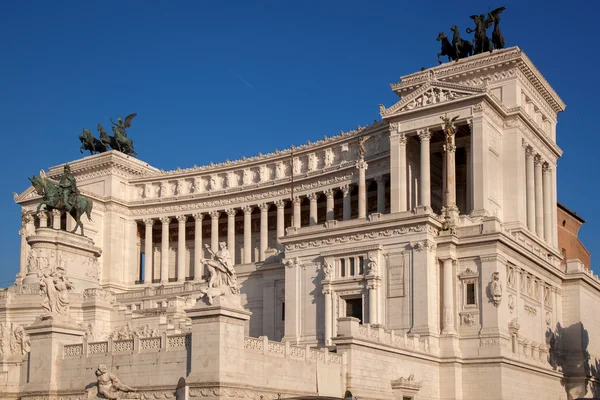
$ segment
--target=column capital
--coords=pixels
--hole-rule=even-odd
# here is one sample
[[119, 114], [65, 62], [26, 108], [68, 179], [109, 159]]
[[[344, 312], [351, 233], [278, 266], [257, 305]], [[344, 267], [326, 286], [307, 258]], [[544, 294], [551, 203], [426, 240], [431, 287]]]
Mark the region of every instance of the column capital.
[[548, 174], [552, 172], [553, 168], [548, 162], [546, 162], [542, 165], [542, 169], [543, 173], [548, 173]]
[[334, 190], [330, 188], [325, 190], [324, 189], [324, 193], [327, 198], [333, 198], [334, 194]]
[[155, 220], [151, 218], [147, 218], [143, 219], [143, 221], [146, 226], [152, 226], [154, 224]]
[[534, 160], [535, 167], [536, 166], [542, 166], [545, 162], [539, 154], [536, 154]]
[[220, 217], [221, 211], [213, 210], [214, 211], [210, 211], [209, 214], [212, 220], [216, 220]]
[[431, 132], [428, 128], [424, 128], [426, 129], [417, 130], [417, 133], [421, 141], [429, 141], [431, 137]]
[[357, 161], [356, 166], [356, 168], [360, 170], [361, 169], [365, 169], [365, 171], [368, 167], [368, 165], [364, 160], [360, 159], [362, 160]]
[[473, 132], [473, 119], [471, 118], [467, 120], [467, 124], [469, 128], [470, 133], [472, 134]]
[[204, 217], [204, 214], [200, 212], [198, 212], [193, 214], [193, 218], [197, 221], [202, 221]]
[[261, 212], [267, 212], [269, 208], [269, 204], [265, 203], [262, 203], [258, 205], [258, 209], [259, 208]]
[[374, 179], [377, 184], [377, 185], [384, 184], [388, 181], [388, 180], [387, 176], [383, 175], [379, 175], [374, 178]]
[[281, 199], [276, 201], [275, 202], [276, 208], [281, 209], [285, 207], [286, 203], [286, 201]]
[[342, 186], [341, 185], [340, 189], [345, 197], [346, 196], [350, 193], [350, 185], [348, 184], [346, 184]]
[[537, 155], [534, 152], [533, 148], [531, 146], [527, 145], [525, 148], [526, 153], [526, 157], [529, 158], [533, 158]]
[[292, 199], [293, 206], [294, 205], [301, 205], [301, 200], [300, 196], [294, 196]]
[[225, 210], [225, 211], [229, 218], [230, 217], [235, 217], [237, 213], [237, 210], [233, 208], [232, 208]]
[[57, 209], [53, 209], [52, 212], [53, 217], [60, 217], [61, 215], [61, 211]]
[[177, 221], [181, 224], [185, 224], [187, 220], [188, 217], [185, 215], [177, 215], [176, 217]]
[[252, 212], [254, 207], [249, 205], [242, 207], [242, 210], [245, 215], [250, 215]]
[[171, 217], [165, 216], [159, 218], [162, 224], [164, 225], [168, 225], [171, 221]]
[[390, 132], [391, 133], [399, 133], [400, 127], [400, 123], [398, 122], [393, 122], [389, 124]]
[[317, 197], [316, 193], [309, 193], [307, 196], [307, 197], [311, 202], [316, 201], [317, 201]]
[[399, 137], [399, 145], [404, 146], [406, 145], [407, 141], [407, 137], [405, 133], [398, 133]]

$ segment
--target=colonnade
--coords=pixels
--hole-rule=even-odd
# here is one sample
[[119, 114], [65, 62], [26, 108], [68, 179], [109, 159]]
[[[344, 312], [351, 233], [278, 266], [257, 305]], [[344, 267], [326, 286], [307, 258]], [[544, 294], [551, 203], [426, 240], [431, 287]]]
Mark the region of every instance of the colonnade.
[[535, 152], [532, 146], [524, 143], [526, 163], [526, 206], [527, 228], [541, 239], [553, 245], [557, 245], [557, 240], [554, 225], [555, 220], [553, 207], [556, 208], [556, 204], [553, 193], [553, 183], [554, 179], [552, 166], [543, 158], [541, 154]]

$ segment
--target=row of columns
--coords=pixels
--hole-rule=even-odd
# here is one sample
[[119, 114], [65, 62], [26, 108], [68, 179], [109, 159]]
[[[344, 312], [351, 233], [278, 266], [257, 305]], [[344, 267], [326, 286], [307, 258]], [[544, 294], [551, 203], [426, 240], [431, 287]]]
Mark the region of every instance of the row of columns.
[[[259, 261], [265, 261], [268, 247], [268, 211], [270, 206], [267, 202], [254, 206], [245, 206], [241, 208], [244, 216], [243, 231], [243, 241], [244, 245], [242, 263], [249, 263], [252, 258], [252, 245], [251, 218], [254, 208], [258, 207], [260, 211], [260, 226]], [[202, 275], [202, 265], [200, 261], [204, 256], [202, 232], [202, 222], [207, 214], [211, 219], [211, 230], [210, 247], [213, 252], [218, 251], [219, 235], [219, 219], [223, 211], [213, 210], [207, 213], [196, 213], [191, 216], [195, 219], [194, 252], [194, 279], [199, 280]], [[145, 252], [144, 283], [152, 282], [153, 274], [153, 226], [157, 220], [149, 218], [143, 220], [145, 227], [144, 254]], [[159, 279], [162, 284], [168, 282], [169, 248], [169, 231], [172, 217], [164, 216], [159, 218], [162, 230], [161, 249], [161, 266]], [[227, 215], [227, 246], [230, 254], [235, 255], [235, 218], [239, 209], [230, 208], [224, 211]], [[276, 215], [276, 230], [278, 238], [285, 236], [284, 215], [286, 201], [281, 199], [274, 202], [277, 210]], [[185, 254], [185, 227], [189, 218], [186, 214], [174, 217], [178, 223], [178, 254]], [[359, 174], [359, 218], [366, 218], [366, 194], [364, 178], [364, 174]], [[385, 212], [385, 177], [376, 177], [378, 212]], [[346, 184], [340, 188], [343, 194], [343, 220], [349, 220], [351, 215], [350, 186]], [[334, 220], [334, 201], [335, 189], [328, 189], [324, 191], [326, 198], [326, 220]], [[302, 198], [296, 195], [292, 201], [293, 207], [293, 227], [300, 228]], [[309, 200], [310, 225], [317, 225], [317, 193], [311, 193], [306, 196]], [[178, 257], [176, 277], [178, 282], [183, 282], [185, 278], [185, 257]], [[366, 169], [365, 165], [358, 167], [360, 171]], [[361, 192], [363, 198], [361, 202]]]
[[524, 145], [526, 156], [526, 197], [527, 225], [528, 229], [542, 239], [549, 243], [554, 244], [555, 241], [553, 231], [553, 212], [552, 207], [553, 201], [552, 186], [552, 169], [549, 163], [544, 160], [540, 154], [535, 153], [534, 149], [529, 145]]

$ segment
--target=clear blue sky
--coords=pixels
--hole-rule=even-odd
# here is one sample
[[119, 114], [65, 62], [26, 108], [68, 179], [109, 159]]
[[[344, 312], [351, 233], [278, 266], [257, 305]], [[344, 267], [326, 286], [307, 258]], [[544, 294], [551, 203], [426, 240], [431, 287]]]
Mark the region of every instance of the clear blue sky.
[[599, 63], [596, 19], [600, 12], [597, 2], [505, 1], [501, 3], [467, 2], [395, 2], [342, 1], [209, 2], [205, 1], [121, 1], [117, 2], [9, 1], [0, 2], [0, 114], [3, 148], [1, 161], [4, 173], [0, 199], [0, 287], [11, 282], [18, 271], [20, 214], [11, 194], [28, 188], [28, 177], [54, 165], [80, 157], [78, 136], [84, 126], [93, 130], [97, 123], [108, 124], [108, 118], [138, 112], [130, 131], [140, 158], [159, 168], [168, 169], [224, 161], [318, 139], [380, 119], [377, 104], [391, 105], [397, 99], [388, 86], [402, 75], [435, 65], [439, 46], [435, 36], [456, 23], [462, 31], [472, 23], [467, 16], [505, 5], [502, 24], [507, 46], [520, 45], [567, 104], [567, 111], [559, 115], [558, 144], [565, 151], [558, 168], [559, 200], [588, 220], [579, 235], [592, 253], [600, 252], [600, 220], [598, 216], [598, 98], [600, 86], [595, 75]]

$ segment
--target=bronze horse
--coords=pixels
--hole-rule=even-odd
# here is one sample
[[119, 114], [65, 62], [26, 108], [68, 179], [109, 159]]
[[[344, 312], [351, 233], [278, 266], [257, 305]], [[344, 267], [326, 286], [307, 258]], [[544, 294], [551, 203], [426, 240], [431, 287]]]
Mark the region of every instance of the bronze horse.
[[441, 51], [438, 55], [438, 60], [439, 64], [443, 64], [439, 56], [447, 56], [449, 62], [457, 58], [456, 52], [454, 46], [449, 42], [448, 38], [444, 32], [440, 32], [436, 40], [441, 42]]

